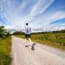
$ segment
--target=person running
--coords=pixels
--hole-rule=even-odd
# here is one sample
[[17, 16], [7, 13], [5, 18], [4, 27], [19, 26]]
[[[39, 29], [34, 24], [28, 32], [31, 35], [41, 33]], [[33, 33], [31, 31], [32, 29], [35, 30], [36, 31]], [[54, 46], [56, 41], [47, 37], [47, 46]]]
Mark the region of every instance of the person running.
[[[29, 41], [28, 43], [31, 42], [31, 28], [28, 23], [24, 24], [26, 25], [25, 28], [25, 34], [26, 42]], [[26, 45], [24, 46], [27, 47], [30, 45], [28, 44]]]
[[[28, 23], [26, 23], [25, 30], [25, 36], [26, 40], [30, 41], [31, 44], [31, 28]], [[32, 43], [31, 49], [34, 50], [35, 43]], [[25, 47], [28, 47], [30, 45], [25, 45]]]
[[31, 38], [31, 28], [28, 23], [26, 23], [25, 30], [25, 36], [26, 40], [29, 40], [30, 42]]

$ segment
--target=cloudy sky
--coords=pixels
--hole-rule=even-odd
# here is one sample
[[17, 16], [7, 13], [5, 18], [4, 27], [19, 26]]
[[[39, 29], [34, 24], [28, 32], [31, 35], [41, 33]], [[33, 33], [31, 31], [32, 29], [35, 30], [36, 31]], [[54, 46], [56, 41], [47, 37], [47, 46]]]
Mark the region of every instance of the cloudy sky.
[[9, 27], [10, 28], [14, 28], [19, 29], [23, 27], [24, 27], [25, 23], [28, 22], [29, 22], [30, 25], [34, 28], [39, 28], [40, 27], [48, 30], [49, 29], [47, 28], [52, 29], [52, 26], [55, 27], [53, 29], [56, 29], [60, 27], [60, 29], [63, 28], [64, 30], [65, 26], [65, 0], [0, 0], [0, 25], [3, 25], [7, 27], [8, 28]]

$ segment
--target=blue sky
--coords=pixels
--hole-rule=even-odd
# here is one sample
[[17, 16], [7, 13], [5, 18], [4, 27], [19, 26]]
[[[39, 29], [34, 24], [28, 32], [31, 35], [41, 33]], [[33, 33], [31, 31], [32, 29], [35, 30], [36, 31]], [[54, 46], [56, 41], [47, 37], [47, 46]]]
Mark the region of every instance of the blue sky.
[[31, 26], [34, 28], [40, 28], [38, 27], [43, 28], [43, 27], [46, 28], [48, 30], [52, 28], [53, 27], [49, 27], [52, 26], [56, 27], [52, 29], [57, 29], [58, 26], [61, 25], [60, 29], [64, 28], [63, 29], [65, 28], [64, 24], [65, 26], [65, 0], [0, 0], [0, 25], [3, 25], [10, 28], [21, 29], [23, 26], [24, 28], [25, 23], [28, 22], [30, 23], [30, 27]]

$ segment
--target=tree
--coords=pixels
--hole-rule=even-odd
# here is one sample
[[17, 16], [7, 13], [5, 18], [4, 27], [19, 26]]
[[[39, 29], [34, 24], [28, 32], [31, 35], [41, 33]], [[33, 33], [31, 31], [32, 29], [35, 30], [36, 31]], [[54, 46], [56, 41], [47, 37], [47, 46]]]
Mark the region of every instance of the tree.
[[1, 39], [3, 37], [5, 37], [5, 32], [6, 32], [4, 28], [4, 26], [0, 26], [0, 35]]

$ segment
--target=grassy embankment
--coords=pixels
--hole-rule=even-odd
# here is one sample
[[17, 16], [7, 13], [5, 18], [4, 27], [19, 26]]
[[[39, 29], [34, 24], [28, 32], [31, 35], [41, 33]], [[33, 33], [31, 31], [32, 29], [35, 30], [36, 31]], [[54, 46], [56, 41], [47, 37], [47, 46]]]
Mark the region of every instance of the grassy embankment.
[[5, 38], [0, 38], [0, 65], [10, 65], [11, 63], [10, 50], [11, 52], [11, 38], [9, 37]]
[[[55, 47], [60, 49], [65, 50], [65, 33], [63, 32], [58, 32], [52, 33], [54, 32], [51, 32], [47, 33], [36, 33], [31, 35], [33, 36], [31, 36], [33, 41], [36, 42], [50, 46]], [[19, 35], [15, 35], [22, 38], [25, 38], [24, 34], [17, 34]]]

